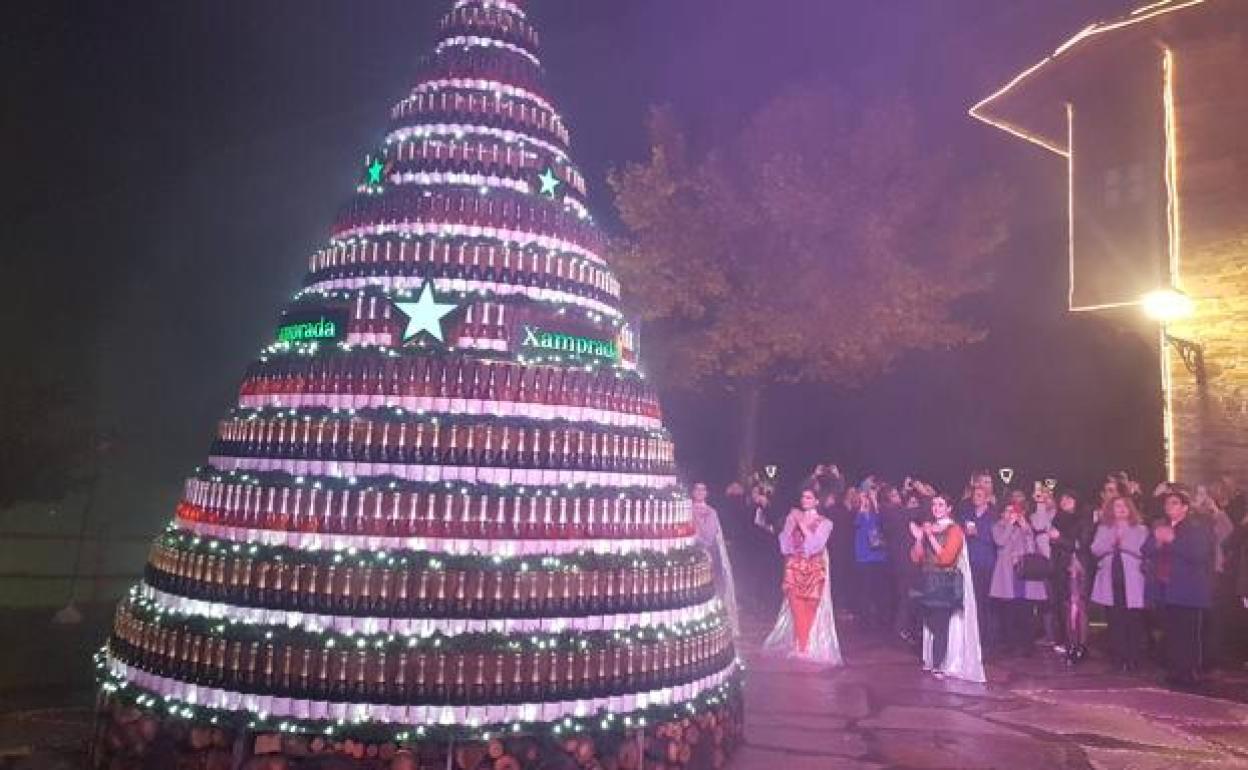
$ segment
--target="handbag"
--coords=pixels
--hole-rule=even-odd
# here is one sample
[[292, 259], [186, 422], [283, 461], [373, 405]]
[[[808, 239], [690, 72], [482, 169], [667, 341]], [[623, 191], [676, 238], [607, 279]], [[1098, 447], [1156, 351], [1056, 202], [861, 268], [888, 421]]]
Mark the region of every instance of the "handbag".
[[1025, 581], [1034, 581], [1047, 580], [1052, 576], [1053, 570], [1051, 560], [1039, 553], [1026, 553], [1014, 564], [1014, 572], [1017, 579]]
[[958, 569], [943, 569], [932, 567], [926, 567], [922, 570], [920, 586], [913, 594], [917, 602], [924, 607], [940, 609], [960, 609], [963, 602], [963, 577]]

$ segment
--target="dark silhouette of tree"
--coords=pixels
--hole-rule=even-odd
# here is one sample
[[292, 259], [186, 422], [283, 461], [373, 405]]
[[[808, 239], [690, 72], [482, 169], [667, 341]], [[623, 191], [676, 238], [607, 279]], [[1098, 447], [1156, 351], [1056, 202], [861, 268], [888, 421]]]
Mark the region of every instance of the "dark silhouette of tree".
[[740, 471], [754, 468], [759, 402], [772, 383], [810, 381], [855, 387], [886, 371], [905, 351], [949, 348], [979, 339], [983, 332], [958, 314], [957, 301], [990, 287], [989, 258], [1004, 240], [1003, 210], [1007, 196], [999, 179], [966, 172], [950, 155], [923, 146], [914, 111], [904, 98], [879, 99], [861, 108], [833, 90], [800, 86], [768, 102], [728, 141], [696, 154], [671, 112], [659, 108], [652, 113], [650, 160], [613, 171], [610, 181], [628, 237], [617, 244], [613, 256], [630, 305], [644, 320], [647, 354], [662, 382], [676, 388], [721, 383], [738, 394], [741, 424]]

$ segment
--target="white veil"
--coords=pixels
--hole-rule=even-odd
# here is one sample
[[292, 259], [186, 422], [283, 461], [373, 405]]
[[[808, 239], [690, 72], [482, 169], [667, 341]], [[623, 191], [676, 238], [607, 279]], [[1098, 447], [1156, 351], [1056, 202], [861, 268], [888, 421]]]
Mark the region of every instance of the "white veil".
[[[783, 599], [775, 626], [763, 642], [763, 653], [775, 655], [789, 655], [828, 666], [844, 666], [836, 630], [829, 575], [823, 582], [822, 596], [810, 634], [807, 653], [797, 653], [793, 617], [787, 600]], [[821, 554], [826, 573], [829, 562], [826, 551]]]
[[735, 596], [735, 586], [732, 567], [717, 511], [708, 504], [702, 518], [695, 517], [698, 540], [711, 558], [714, 571], [714, 577], [717, 593], [735, 638], [740, 636], [740, 626], [737, 602]]
[[727, 616], [735, 638], [740, 636], [740, 625], [737, 601], [735, 595], [735, 586], [732, 567], [725, 541], [721, 529], [715, 540], [717, 556], [713, 552], [712, 557], [717, 563], [719, 597]]
[[[954, 612], [950, 618], [945, 659], [939, 670], [947, 676], [979, 683], [986, 683], [979, 633], [976, 602], [965, 542], [960, 550], [957, 567], [963, 578], [963, 599], [962, 608]], [[931, 668], [933, 660], [933, 635], [924, 626], [923, 639], [923, 661], [926, 668]]]

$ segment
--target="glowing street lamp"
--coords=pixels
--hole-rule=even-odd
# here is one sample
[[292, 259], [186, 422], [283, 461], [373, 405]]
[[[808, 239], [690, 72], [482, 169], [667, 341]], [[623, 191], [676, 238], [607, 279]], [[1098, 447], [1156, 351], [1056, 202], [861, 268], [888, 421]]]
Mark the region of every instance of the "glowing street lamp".
[[1172, 481], [1177, 479], [1174, 416], [1174, 384], [1167, 347], [1172, 345], [1180, 355], [1186, 368], [1194, 377], [1202, 393], [1206, 384], [1206, 371], [1203, 347], [1200, 343], [1172, 336], [1167, 330], [1168, 324], [1191, 317], [1195, 311], [1193, 298], [1175, 288], [1164, 288], [1149, 293], [1142, 297], [1140, 303], [1145, 315], [1159, 323], [1159, 339], [1163, 409], [1163, 435], [1167, 476]]
[[1141, 300], [1142, 308], [1147, 316], [1163, 324], [1163, 325], [1190, 317], [1194, 311], [1194, 303], [1190, 296], [1178, 290], [1170, 288], [1156, 290], [1147, 294]]
[[1165, 288], [1148, 293], [1141, 300], [1141, 305], [1146, 315], [1160, 324], [1163, 344], [1172, 345], [1179, 353], [1186, 367], [1202, 388], [1205, 383], [1206, 373], [1203, 352], [1203, 345], [1197, 342], [1176, 337], [1168, 333], [1167, 326], [1171, 323], [1192, 317], [1196, 304], [1188, 294], [1173, 288]]

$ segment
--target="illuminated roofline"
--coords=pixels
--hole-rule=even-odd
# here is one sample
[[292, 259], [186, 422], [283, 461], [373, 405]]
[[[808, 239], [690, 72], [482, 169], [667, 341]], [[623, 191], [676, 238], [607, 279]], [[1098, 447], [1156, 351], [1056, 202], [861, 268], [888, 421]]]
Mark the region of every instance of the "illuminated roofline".
[[1058, 47], [1052, 54], [1028, 68], [1000, 88], [969, 108], [968, 114], [975, 119], [1064, 157], [1068, 155], [1070, 148], [1059, 146], [1020, 126], [988, 114], [988, 109], [994, 102], [1007, 94], [1025, 80], [1082, 41], [1101, 34], [1146, 21], [1153, 18], [1204, 4], [1209, 0], [1163, 0], [1140, 7], [1129, 13], [1128, 17], [1111, 22], [1099, 22], [1088, 26]]
[[1133, 307], [1139, 307], [1142, 303], [1141, 299], [1126, 301], [1093, 305], [1077, 306], [1072, 305], [1069, 309], [1070, 312], [1092, 312], [1104, 310]]

